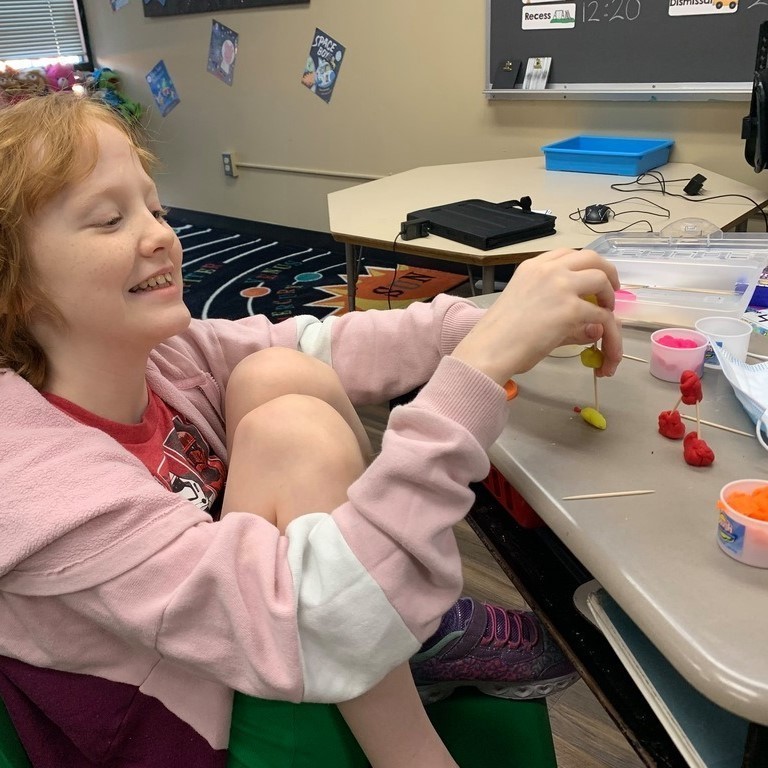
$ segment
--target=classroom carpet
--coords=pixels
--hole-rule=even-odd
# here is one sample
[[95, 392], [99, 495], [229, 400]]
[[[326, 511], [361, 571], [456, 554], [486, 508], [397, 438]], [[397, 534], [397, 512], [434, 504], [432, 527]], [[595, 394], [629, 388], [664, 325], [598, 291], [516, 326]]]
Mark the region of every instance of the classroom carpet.
[[[316, 244], [300, 229], [293, 238], [289, 229], [280, 231], [280, 237], [276, 239], [274, 228], [266, 227], [262, 234], [256, 224], [241, 232], [169, 219], [181, 242], [184, 254], [182, 268], [185, 301], [194, 318], [236, 318], [262, 314], [275, 322], [300, 314], [308, 314], [320, 318], [347, 312], [347, 286], [346, 263], [343, 246], [318, 235]], [[360, 261], [356, 303], [357, 310], [401, 308], [415, 301], [426, 301], [465, 282], [467, 277], [460, 274], [394, 262], [394, 256], [376, 250]]]

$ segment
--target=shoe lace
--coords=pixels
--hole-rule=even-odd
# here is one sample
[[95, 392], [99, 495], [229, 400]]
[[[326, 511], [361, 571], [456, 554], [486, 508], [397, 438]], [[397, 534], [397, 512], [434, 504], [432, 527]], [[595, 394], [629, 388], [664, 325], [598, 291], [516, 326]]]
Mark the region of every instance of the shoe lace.
[[522, 648], [527, 650], [537, 644], [539, 636], [538, 624], [528, 613], [517, 611], [506, 610], [495, 606], [485, 605], [487, 618], [485, 631], [480, 641], [481, 646], [499, 648], [508, 647], [514, 649]]

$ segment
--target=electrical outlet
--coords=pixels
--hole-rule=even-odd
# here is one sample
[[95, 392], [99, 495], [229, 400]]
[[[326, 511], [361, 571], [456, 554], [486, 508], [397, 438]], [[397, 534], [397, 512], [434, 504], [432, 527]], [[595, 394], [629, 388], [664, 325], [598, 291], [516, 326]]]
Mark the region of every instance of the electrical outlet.
[[235, 177], [239, 176], [236, 161], [235, 154], [231, 152], [224, 152], [222, 155], [222, 162], [225, 175], [231, 177]]

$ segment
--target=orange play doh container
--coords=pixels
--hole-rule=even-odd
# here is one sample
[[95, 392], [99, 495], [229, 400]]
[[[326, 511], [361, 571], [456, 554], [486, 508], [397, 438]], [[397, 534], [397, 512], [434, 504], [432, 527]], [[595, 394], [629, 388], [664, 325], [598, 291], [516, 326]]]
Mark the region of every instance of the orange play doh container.
[[717, 531], [717, 543], [723, 552], [742, 563], [761, 568], [768, 568], [768, 481], [756, 479], [742, 479], [726, 484], [721, 490], [717, 506], [719, 511]]

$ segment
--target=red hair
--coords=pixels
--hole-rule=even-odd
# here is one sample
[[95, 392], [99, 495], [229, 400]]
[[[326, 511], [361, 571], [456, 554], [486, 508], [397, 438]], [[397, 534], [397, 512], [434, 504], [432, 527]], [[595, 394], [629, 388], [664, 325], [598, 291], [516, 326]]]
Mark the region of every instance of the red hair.
[[28, 225], [33, 215], [67, 185], [88, 175], [97, 161], [95, 123], [101, 121], [118, 129], [128, 138], [145, 170], [150, 171], [156, 160], [146, 146], [138, 125], [130, 123], [101, 101], [69, 92], [58, 92], [30, 98], [0, 109], [0, 366], [13, 369], [40, 390], [46, 377], [46, 357], [30, 330], [30, 316], [44, 316], [58, 323], [64, 323], [60, 313], [39, 286], [27, 250]]

